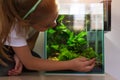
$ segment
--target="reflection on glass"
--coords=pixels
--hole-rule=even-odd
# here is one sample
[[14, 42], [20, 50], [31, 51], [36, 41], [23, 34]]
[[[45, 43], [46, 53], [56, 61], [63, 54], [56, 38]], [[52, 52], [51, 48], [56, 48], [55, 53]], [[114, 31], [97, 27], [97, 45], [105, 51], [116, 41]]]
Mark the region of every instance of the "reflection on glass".
[[[45, 42], [45, 58], [52, 60], [61, 61], [70, 60], [79, 57], [87, 57], [88, 59], [95, 58], [96, 58], [96, 65], [94, 69], [90, 72], [88, 72], [89, 74], [93, 73], [102, 74], [104, 73], [104, 27], [104, 13], [103, 9], [104, 5], [103, 3], [71, 3], [73, 4], [67, 3], [62, 3], [59, 11], [59, 15], [57, 21], [58, 25], [54, 28], [48, 29], [45, 34], [46, 41]], [[69, 74], [74, 74], [78, 73], [82, 74], [82, 72], [80, 72], [64, 70], [65, 71], [60, 71], [46, 72], [51, 74], [54, 73], [59, 74], [63, 73], [62, 74], [68, 73]]]

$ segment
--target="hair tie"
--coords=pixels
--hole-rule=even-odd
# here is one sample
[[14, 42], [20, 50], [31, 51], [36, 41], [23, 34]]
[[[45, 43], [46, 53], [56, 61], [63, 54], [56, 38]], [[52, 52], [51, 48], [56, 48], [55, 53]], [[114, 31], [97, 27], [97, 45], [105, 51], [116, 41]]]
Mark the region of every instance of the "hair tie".
[[42, 0], [38, 0], [35, 5], [31, 8], [23, 18], [24, 19], [28, 17], [32, 12], [34, 12], [37, 7]]

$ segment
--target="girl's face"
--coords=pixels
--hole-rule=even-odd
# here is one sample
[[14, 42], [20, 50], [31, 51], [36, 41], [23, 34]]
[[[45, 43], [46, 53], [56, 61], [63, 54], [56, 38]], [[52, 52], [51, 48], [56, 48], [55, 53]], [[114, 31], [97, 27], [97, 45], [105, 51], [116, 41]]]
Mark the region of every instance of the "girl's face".
[[48, 3], [51, 5], [47, 6], [47, 8], [45, 8], [46, 6], [45, 4], [45, 7], [40, 7], [39, 5], [35, 12], [30, 15], [29, 20], [30, 18], [30, 23], [32, 27], [39, 31], [44, 31], [51, 27], [55, 27], [56, 25], [56, 20], [58, 15], [58, 11], [57, 6], [54, 2], [56, 2], [52, 0]]
[[[38, 19], [40, 19], [40, 17], [36, 17], [38, 18], [36, 22], [33, 24], [32, 23], [32, 27], [36, 29], [38, 31], [44, 31], [48, 29], [48, 28], [55, 27], [57, 25], [56, 21], [58, 14], [57, 12], [48, 16], [44, 19], [42, 21]], [[43, 16], [44, 16], [44, 15], [43, 14]]]

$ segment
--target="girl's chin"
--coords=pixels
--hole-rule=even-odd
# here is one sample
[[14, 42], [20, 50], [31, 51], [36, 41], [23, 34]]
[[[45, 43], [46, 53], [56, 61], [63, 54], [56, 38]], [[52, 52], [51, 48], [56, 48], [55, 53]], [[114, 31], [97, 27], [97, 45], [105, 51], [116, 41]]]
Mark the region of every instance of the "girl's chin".
[[36, 29], [39, 31], [43, 32], [47, 30], [46, 28], [41, 28], [43, 29]]

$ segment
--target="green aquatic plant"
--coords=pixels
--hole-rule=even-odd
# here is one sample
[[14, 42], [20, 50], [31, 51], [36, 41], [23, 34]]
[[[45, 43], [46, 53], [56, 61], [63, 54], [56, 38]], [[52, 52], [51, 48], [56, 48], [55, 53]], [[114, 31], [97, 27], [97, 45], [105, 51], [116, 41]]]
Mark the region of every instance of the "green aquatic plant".
[[[60, 15], [57, 20], [58, 25], [54, 28], [51, 28], [47, 30], [47, 58], [52, 58], [52, 57], [60, 61], [66, 60], [70, 60], [75, 58], [83, 56], [84, 57], [89, 58], [87, 59], [96, 58], [98, 63], [102, 64], [102, 58], [103, 56], [101, 52], [100, 54], [96, 53], [96, 52], [92, 46], [88, 46], [88, 42], [87, 38], [88, 32], [85, 30], [81, 30], [78, 32], [77, 33], [72, 30], [70, 30], [68, 26], [64, 24], [64, 22], [63, 21], [66, 16], [64, 15]], [[68, 22], [70, 22], [69, 20]]]

